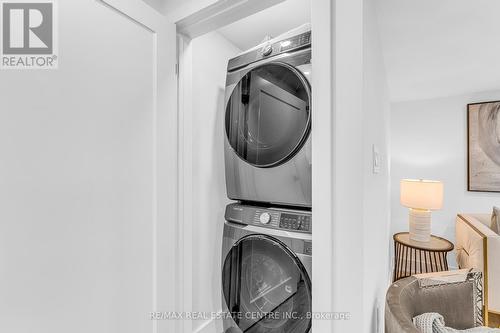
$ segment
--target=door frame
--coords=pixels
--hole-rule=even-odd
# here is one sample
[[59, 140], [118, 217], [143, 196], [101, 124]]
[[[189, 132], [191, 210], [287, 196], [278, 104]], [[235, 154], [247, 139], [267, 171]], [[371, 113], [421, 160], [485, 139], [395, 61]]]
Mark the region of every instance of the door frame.
[[[337, 2], [348, 2], [353, 0], [311, 0], [311, 24], [314, 31], [312, 41], [313, 66], [323, 70], [315, 72], [312, 78], [314, 109], [312, 113], [312, 140], [313, 144], [312, 155], [312, 182], [314, 225], [313, 239], [314, 247], [323, 250], [315, 252], [313, 259], [312, 287], [313, 298], [312, 307], [314, 312], [334, 312], [334, 288], [340, 268], [334, 259], [340, 255], [334, 247], [336, 241], [340, 236], [334, 237], [335, 224], [340, 220], [338, 214], [334, 214], [342, 189], [334, 187], [335, 150], [335, 138], [333, 134], [335, 129], [336, 107], [334, 100], [336, 86], [334, 73], [335, 59], [335, 29], [334, 20]], [[179, 269], [179, 288], [183, 294], [183, 308], [188, 311], [192, 294], [191, 290], [192, 222], [192, 178], [191, 174], [192, 156], [191, 124], [192, 74], [192, 50], [189, 43], [192, 39], [279, 3], [286, 0], [219, 0], [214, 4], [181, 18], [176, 22], [178, 37], [178, 72], [179, 92], [178, 99], [179, 129], [179, 206], [178, 235], [182, 243], [180, 251], [183, 255]], [[334, 332], [335, 321], [313, 319], [313, 330], [317, 332]], [[191, 325], [188, 321], [182, 332], [192, 332], [187, 329]]]

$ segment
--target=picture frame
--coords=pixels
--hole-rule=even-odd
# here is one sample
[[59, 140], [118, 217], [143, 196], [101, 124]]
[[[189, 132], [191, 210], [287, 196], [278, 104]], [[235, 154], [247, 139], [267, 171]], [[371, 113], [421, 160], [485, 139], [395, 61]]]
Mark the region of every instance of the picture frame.
[[500, 192], [500, 101], [487, 101], [467, 104], [467, 190], [473, 192]]

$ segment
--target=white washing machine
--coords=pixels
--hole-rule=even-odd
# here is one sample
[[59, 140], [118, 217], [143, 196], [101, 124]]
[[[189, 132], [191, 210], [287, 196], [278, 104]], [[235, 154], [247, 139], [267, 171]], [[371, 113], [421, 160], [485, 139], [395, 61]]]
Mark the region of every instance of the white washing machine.
[[308, 333], [311, 328], [311, 282], [312, 260], [311, 213], [299, 210], [267, 208], [245, 205], [237, 203], [226, 206], [222, 256], [222, 303], [225, 314], [223, 322], [224, 333]]
[[289, 32], [248, 51], [229, 61], [226, 81], [225, 100], [225, 163], [227, 195], [231, 199], [250, 202], [262, 202], [278, 205], [301, 207], [311, 207], [311, 142], [310, 138], [311, 118], [311, 32], [309, 24]]

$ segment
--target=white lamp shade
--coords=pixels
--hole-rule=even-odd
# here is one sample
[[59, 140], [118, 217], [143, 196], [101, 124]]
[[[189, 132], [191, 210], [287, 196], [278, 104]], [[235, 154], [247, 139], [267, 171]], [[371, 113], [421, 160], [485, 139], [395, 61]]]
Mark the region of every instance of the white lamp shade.
[[403, 179], [400, 183], [400, 201], [402, 205], [409, 208], [427, 210], [436, 210], [442, 208], [443, 200], [443, 183], [439, 181], [425, 180]]

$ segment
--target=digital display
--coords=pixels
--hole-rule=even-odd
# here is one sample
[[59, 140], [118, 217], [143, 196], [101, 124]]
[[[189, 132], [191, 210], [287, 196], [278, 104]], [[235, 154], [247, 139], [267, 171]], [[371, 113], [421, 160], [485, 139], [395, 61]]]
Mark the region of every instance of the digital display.
[[310, 43], [310, 36], [311, 36], [310, 32], [308, 32], [301, 35], [293, 37], [288, 40], [284, 41], [281, 42], [281, 46], [280, 50], [281, 52], [289, 50], [300, 46], [305, 45]]
[[306, 215], [290, 214], [286, 213], [282, 213], [280, 219], [280, 228], [295, 230], [302, 231], [310, 231], [311, 223], [311, 217]]

